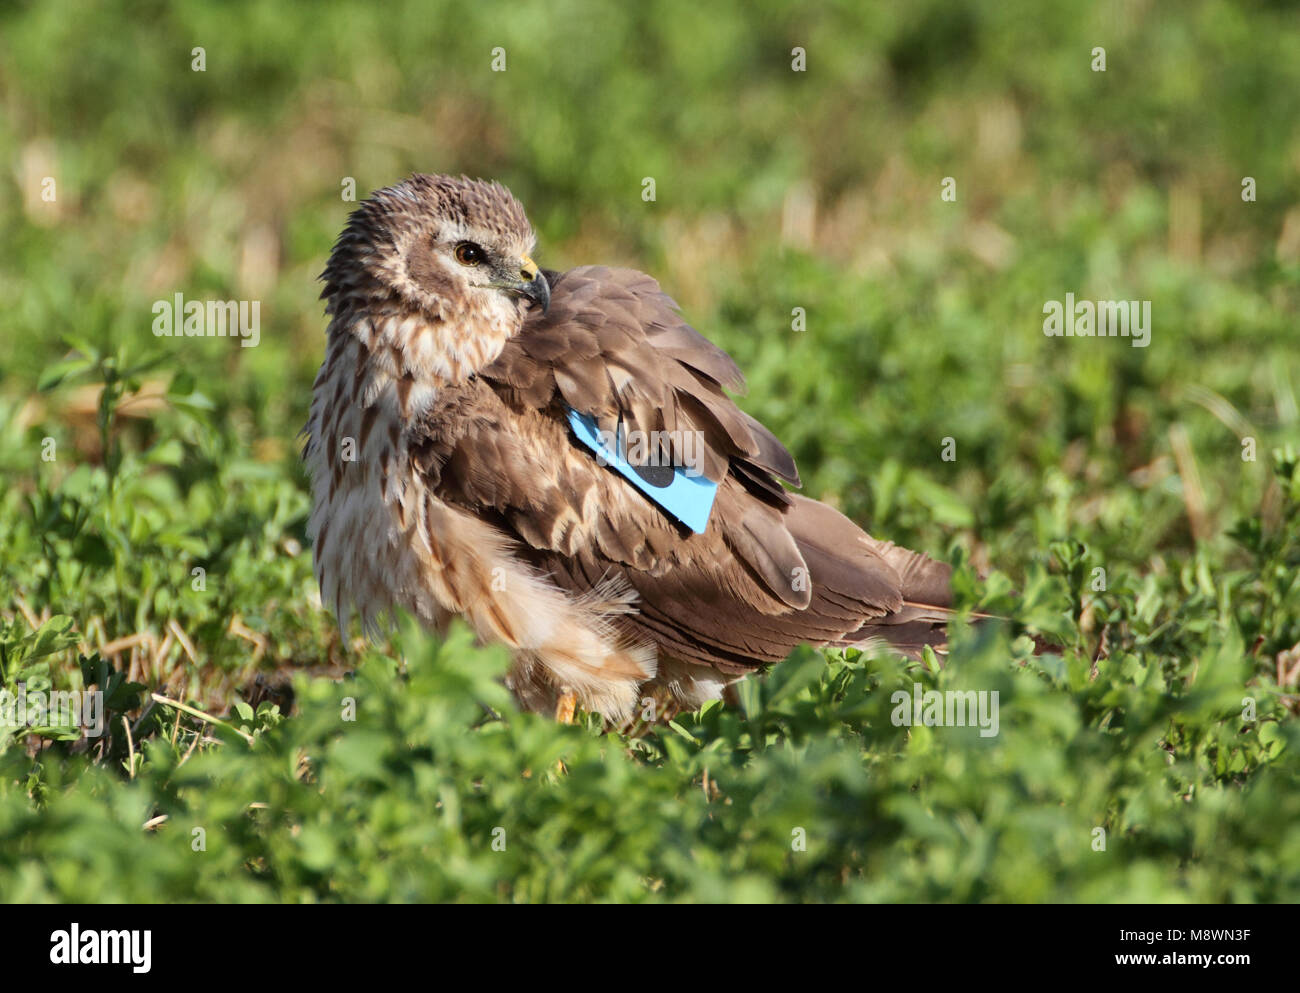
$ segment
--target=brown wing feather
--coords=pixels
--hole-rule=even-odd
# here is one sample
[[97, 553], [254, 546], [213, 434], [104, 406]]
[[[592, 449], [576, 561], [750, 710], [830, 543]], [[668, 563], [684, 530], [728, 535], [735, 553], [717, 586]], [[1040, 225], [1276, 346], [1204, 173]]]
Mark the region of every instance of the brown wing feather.
[[[947, 601], [946, 566], [871, 537], [830, 507], [784, 491], [776, 477], [798, 485], [797, 469], [788, 451], [764, 426], [738, 409], [721, 387], [742, 388], [744, 379], [730, 357], [687, 325], [653, 278], [632, 271], [587, 266], [559, 275], [548, 273], [553, 298], [547, 315], [530, 319], [493, 364], [464, 386], [443, 391], [411, 435], [416, 465], [439, 497], [491, 521], [519, 542], [518, 553], [563, 586], [581, 594], [613, 579], [637, 591], [637, 612], [618, 619], [631, 637], [653, 640], [669, 656], [737, 672], [784, 658], [798, 643], [848, 643], [894, 626], [910, 645], [935, 626], [917, 604], [932, 604], [938, 617]], [[706, 533], [693, 535], [611, 469], [602, 466], [570, 433], [566, 418], [568, 406], [595, 417], [602, 428], [696, 431], [703, 443], [704, 473], [721, 484]]]

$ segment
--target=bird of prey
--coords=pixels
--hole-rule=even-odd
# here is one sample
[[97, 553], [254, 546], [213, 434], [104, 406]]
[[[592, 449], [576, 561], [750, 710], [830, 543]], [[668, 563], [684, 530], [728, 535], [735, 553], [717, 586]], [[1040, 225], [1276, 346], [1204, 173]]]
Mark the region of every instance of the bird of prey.
[[369, 632], [399, 607], [436, 632], [460, 615], [484, 642], [504, 643], [513, 654], [507, 684], [522, 707], [571, 719], [575, 703], [618, 724], [629, 720], [647, 697], [695, 709], [743, 675], [785, 658], [797, 645], [856, 646], [882, 641], [913, 657], [926, 645], [942, 648], [950, 603], [949, 566], [869, 535], [835, 509], [786, 489], [801, 486], [793, 458], [773, 434], [729, 398], [745, 384], [733, 359], [687, 324], [654, 278], [636, 271], [595, 265], [552, 273], [531, 261], [536, 237], [518, 200], [497, 182], [419, 174], [370, 196], [351, 214], [322, 275], [329, 322], [326, 355], [315, 382], [304, 452], [315, 498], [309, 528], [322, 599], [344, 626], [354, 610]]

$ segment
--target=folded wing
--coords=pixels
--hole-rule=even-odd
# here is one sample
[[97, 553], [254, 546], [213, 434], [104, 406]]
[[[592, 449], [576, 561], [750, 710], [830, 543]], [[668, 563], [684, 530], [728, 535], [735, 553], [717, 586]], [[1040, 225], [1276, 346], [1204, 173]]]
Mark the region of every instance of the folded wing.
[[[628, 270], [585, 266], [560, 275], [549, 273], [553, 299], [547, 315], [534, 315], [491, 367], [462, 387], [443, 392], [413, 433], [412, 451], [431, 491], [442, 500], [470, 510], [516, 539], [520, 556], [578, 595], [617, 586], [636, 591], [636, 611], [619, 617], [620, 629], [631, 640], [652, 641], [668, 656], [736, 673], [782, 659], [800, 642], [848, 644], [883, 636], [911, 654], [941, 640], [948, 602], [948, 566], [869, 536], [833, 508], [786, 491], [781, 482], [800, 485], [793, 458], [769, 430], [736, 407], [724, 389], [742, 390], [745, 380], [732, 359], [682, 320], [674, 303], [650, 276]], [[672, 465], [694, 464], [719, 487], [706, 532], [695, 535], [585, 448], [567, 426], [569, 408], [594, 417], [601, 431], [638, 430], [659, 440]]]

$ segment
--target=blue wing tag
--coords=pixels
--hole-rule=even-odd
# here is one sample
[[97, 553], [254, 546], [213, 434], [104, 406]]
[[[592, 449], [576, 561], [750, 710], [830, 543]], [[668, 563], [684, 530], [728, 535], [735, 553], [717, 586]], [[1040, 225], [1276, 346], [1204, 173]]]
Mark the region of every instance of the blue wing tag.
[[602, 440], [595, 419], [570, 408], [568, 417], [569, 423], [579, 441], [594, 452], [604, 464], [611, 466], [666, 512], [696, 533], [704, 533], [719, 485], [703, 475], [689, 473], [685, 467], [652, 465], [634, 466], [622, 455], [626, 448], [620, 431], [617, 442], [621, 451], [615, 451]]

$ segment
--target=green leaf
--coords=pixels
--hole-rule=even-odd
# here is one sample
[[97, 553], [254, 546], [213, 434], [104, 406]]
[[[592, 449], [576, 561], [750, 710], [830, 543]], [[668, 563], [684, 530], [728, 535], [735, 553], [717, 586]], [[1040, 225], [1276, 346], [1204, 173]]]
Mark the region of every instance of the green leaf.
[[44, 393], [52, 390], [67, 378], [74, 376], [90, 368], [94, 364], [83, 356], [76, 356], [58, 361], [46, 367], [42, 372], [38, 380], [37, 387], [38, 391]]

